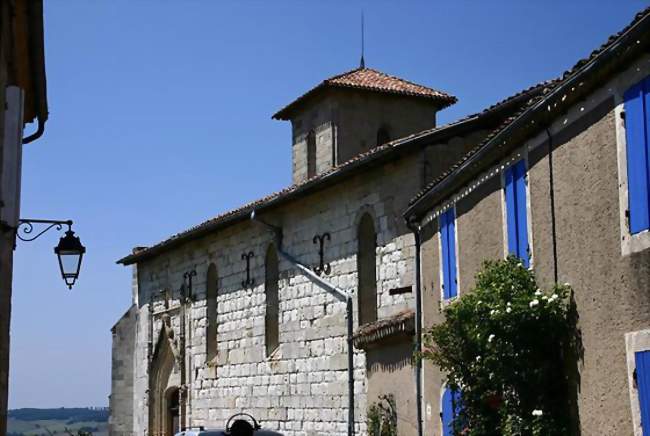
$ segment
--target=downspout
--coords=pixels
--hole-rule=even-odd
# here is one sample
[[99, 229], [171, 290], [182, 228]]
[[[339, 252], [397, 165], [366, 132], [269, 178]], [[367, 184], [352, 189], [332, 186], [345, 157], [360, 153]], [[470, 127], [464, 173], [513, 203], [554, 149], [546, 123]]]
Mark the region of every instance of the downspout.
[[553, 159], [553, 149], [554, 145], [552, 136], [548, 127], [544, 129], [548, 138], [548, 158], [549, 180], [549, 189], [551, 220], [552, 243], [553, 261], [553, 265], [554, 283], [558, 284], [558, 262], [557, 243], [556, 224], [555, 203], [554, 182]]
[[422, 348], [422, 303], [421, 280], [421, 242], [420, 227], [412, 220], [407, 220], [407, 227], [412, 231], [415, 241], [415, 293], [416, 299], [415, 303], [416, 307], [415, 316], [415, 352], [417, 356], [415, 376], [416, 392], [417, 431], [418, 436], [423, 436], [423, 418], [422, 403], [423, 399], [422, 390], [422, 360], [420, 356]]
[[24, 138], [23, 138], [22, 142], [24, 145], [32, 142], [38, 139], [43, 135], [45, 128], [45, 122], [39, 115], [38, 120], [38, 126], [36, 132]]
[[346, 303], [347, 334], [348, 374], [348, 436], [352, 436], [356, 433], [354, 427], [355, 421], [354, 409], [355, 405], [354, 384], [354, 363], [353, 330], [354, 326], [353, 319], [353, 303], [351, 294], [335, 286], [324, 280], [305, 265], [300, 262], [288, 253], [284, 251], [282, 244], [282, 228], [267, 223], [256, 217], [255, 210], [252, 210], [250, 217], [251, 220], [264, 226], [271, 230], [274, 234], [278, 254], [287, 261], [296, 267], [313, 282], [321, 288], [332, 295], [338, 300]]
[[179, 428], [183, 430], [186, 429], [186, 425], [187, 395], [188, 391], [186, 383], [187, 383], [186, 372], [187, 365], [186, 340], [186, 310], [187, 290], [184, 282], [181, 288], [181, 323], [180, 327], [181, 331], [180, 338], [180, 367], [179, 408]]

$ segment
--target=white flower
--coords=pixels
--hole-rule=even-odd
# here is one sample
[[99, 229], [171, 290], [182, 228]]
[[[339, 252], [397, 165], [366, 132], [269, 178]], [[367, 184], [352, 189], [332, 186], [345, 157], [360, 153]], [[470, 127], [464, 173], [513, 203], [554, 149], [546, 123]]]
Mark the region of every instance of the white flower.
[[476, 362], [480, 362], [481, 358], [480, 354], [479, 356], [476, 357]]
[[539, 304], [539, 300], [535, 299], [533, 300], [529, 303], [529, 307], [532, 308], [538, 305]]
[[533, 416], [542, 416], [543, 414], [542, 410], [536, 409], [537, 410], [533, 410], [532, 413]]
[[511, 313], [512, 310], [511, 307], [507, 307], [506, 309], [506, 313]]
[[554, 294], [550, 297], [550, 301], [554, 301], [558, 299], [560, 297], [556, 294]]
[[495, 309], [493, 309], [490, 311], [490, 315], [493, 316], [499, 313], [499, 310]]
[[490, 343], [494, 340], [495, 336], [494, 334], [490, 334], [488, 338], [488, 342]]
[[564, 284], [565, 287], [570, 287], [571, 286], [570, 283], [566, 282]]
[[549, 297], [545, 295], [541, 297], [541, 299], [546, 301], [547, 299], [548, 301]]
[[539, 296], [541, 296], [542, 295], [542, 291], [539, 289], [537, 289], [534, 294], [534, 295]]
[[511, 302], [507, 302], [507, 306], [511, 306]]

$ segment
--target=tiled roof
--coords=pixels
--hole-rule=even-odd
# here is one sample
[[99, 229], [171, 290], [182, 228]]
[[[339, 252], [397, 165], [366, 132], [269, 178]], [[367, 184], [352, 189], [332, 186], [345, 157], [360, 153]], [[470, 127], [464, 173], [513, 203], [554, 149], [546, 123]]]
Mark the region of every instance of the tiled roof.
[[370, 68], [357, 68], [357, 69], [335, 76], [325, 80], [273, 115], [273, 119], [280, 119], [285, 120], [289, 118], [292, 111], [308, 98], [328, 87], [339, 88], [350, 88], [385, 93], [403, 95], [433, 100], [439, 103], [441, 109], [455, 103], [457, 98], [444, 92], [413, 83], [381, 72]]
[[[650, 7], [638, 13], [630, 24], [617, 33], [610, 36], [607, 41], [597, 49], [591, 52], [589, 56], [578, 61], [574, 66], [563, 73], [560, 78], [547, 82], [542, 92], [532, 98], [516, 113], [506, 118], [500, 126], [492, 131], [486, 138], [447, 170], [431, 182], [408, 202], [410, 206], [404, 215], [409, 216], [413, 214], [416, 204], [425, 196], [430, 193], [441, 184], [458, 175], [479, 153], [496, 144], [497, 140], [501, 140], [504, 133], [516, 121], [529, 114], [534, 109], [540, 109], [538, 104], [550, 95], [567, 84], [580, 74], [591, 70], [592, 63], [598, 60], [600, 56], [611, 49], [618, 48], [621, 38], [625, 35], [642, 21], [650, 17]], [[637, 40], [633, 42], [639, 45], [640, 41]]]
[[229, 225], [247, 219], [252, 211], [264, 207], [269, 207], [295, 198], [302, 193], [306, 193], [323, 188], [329, 182], [340, 179], [350, 173], [357, 174], [358, 169], [368, 167], [384, 158], [394, 158], [398, 153], [419, 149], [422, 143], [430, 144], [442, 138], [446, 134], [452, 135], [456, 129], [484, 119], [489, 116], [511, 107], [518, 107], [541, 91], [546, 86], [547, 82], [543, 82], [511, 96], [475, 114], [467, 116], [452, 123], [419, 132], [387, 143], [369, 150], [354, 157], [342, 164], [301, 183], [295, 184], [269, 195], [219, 215], [200, 224], [177, 234], [148, 248], [140, 250], [119, 260], [118, 263], [128, 265], [152, 256], [185, 241], [200, 237], [220, 227]]
[[356, 348], [364, 349], [390, 337], [401, 335], [412, 335], [415, 331], [415, 325], [414, 323], [415, 315], [412, 309], [407, 309], [391, 317], [378, 320], [372, 323], [361, 326], [353, 336], [353, 343]]

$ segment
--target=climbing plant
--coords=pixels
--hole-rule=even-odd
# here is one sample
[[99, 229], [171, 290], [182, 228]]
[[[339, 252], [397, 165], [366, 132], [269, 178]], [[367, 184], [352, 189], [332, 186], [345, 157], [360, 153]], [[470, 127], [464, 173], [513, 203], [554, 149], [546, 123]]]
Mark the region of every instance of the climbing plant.
[[423, 358], [430, 360], [446, 372], [449, 387], [460, 392], [461, 404], [453, 423], [454, 433], [466, 436], [561, 436], [572, 434], [570, 385], [572, 378], [571, 362], [575, 361], [581, 349], [569, 284], [557, 285], [546, 291], [539, 289], [533, 272], [523, 266], [517, 258], [511, 256], [505, 260], [485, 262], [476, 277], [474, 288], [444, 308], [445, 322], [432, 327], [424, 336]]
[[397, 436], [397, 418], [394, 398], [392, 394], [380, 396], [378, 401], [370, 405], [367, 416], [368, 434], [370, 436]]

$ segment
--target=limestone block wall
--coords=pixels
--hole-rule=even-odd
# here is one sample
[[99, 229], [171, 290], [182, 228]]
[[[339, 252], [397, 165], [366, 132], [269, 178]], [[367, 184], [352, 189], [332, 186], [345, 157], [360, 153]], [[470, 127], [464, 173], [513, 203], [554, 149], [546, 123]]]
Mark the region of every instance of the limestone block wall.
[[134, 304], [124, 315], [112, 329], [112, 357], [111, 384], [111, 394], [109, 402], [110, 413], [109, 422], [109, 433], [113, 436], [124, 436], [131, 435], [133, 430], [133, 401], [134, 395], [133, 374], [134, 366], [135, 326], [137, 319], [137, 308]]
[[308, 178], [307, 161], [307, 137], [312, 130], [316, 137], [316, 173], [320, 174], [332, 168], [335, 164], [336, 122], [338, 112], [337, 107], [337, 102], [330, 98], [322, 98], [316, 104], [307, 108], [297, 115], [292, 120], [292, 183], [300, 183]]
[[[267, 230], [255, 223], [242, 222], [139, 265], [139, 301], [143, 322], [139, 323], [136, 350], [134, 426], [139, 434], [147, 428], [147, 348], [158, 340], [162, 325], [160, 313], [170, 314], [175, 331], [180, 334], [179, 299], [183, 273], [194, 268], [198, 273], [193, 285], [196, 300], [187, 311], [187, 339], [188, 424], [219, 428], [235, 412], [246, 411], [258, 418], [266, 428], [279, 430], [289, 435], [345, 435], [347, 418], [347, 365], [345, 304], [314, 285], [284, 260], [280, 259], [280, 347], [270, 356], [265, 355], [264, 317], [265, 313], [264, 277], [264, 254], [273, 237]], [[417, 164], [417, 157], [384, 167], [261, 216], [267, 221], [283, 227], [285, 250], [307, 265], [318, 265], [318, 246], [311, 241], [315, 234], [330, 233], [332, 239], [325, 244], [325, 262], [330, 263], [332, 273], [325, 278], [336, 286], [356, 293], [356, 228], [363, 213], [368, 212], [374, 217], [377, 239], [378, 316], [382, 318], [413, 306], [413, 294], [390, 295], [390, 289], [413, 285], [414, 242], [399, 213], [420, 183], [409, 176]], [[205, 295], [207, 270], [210, 263], [216, 263], [218, 278], [218, 365], [212, 369], [206, 362], [206, 308]], [[357, 350], [354, 361], [357, 431], [362, 435], [365, 431], [366, 393], [365, 354]], [[255, 254], [251, 265], [253, 286], [241, 287], [246, 271], [241, 254], [251, 251]], [[162, 293], [165, 289], [170, 297], [167, 310]], [[150, 316], [148, 302], [153, 300], [153, 312]]]

